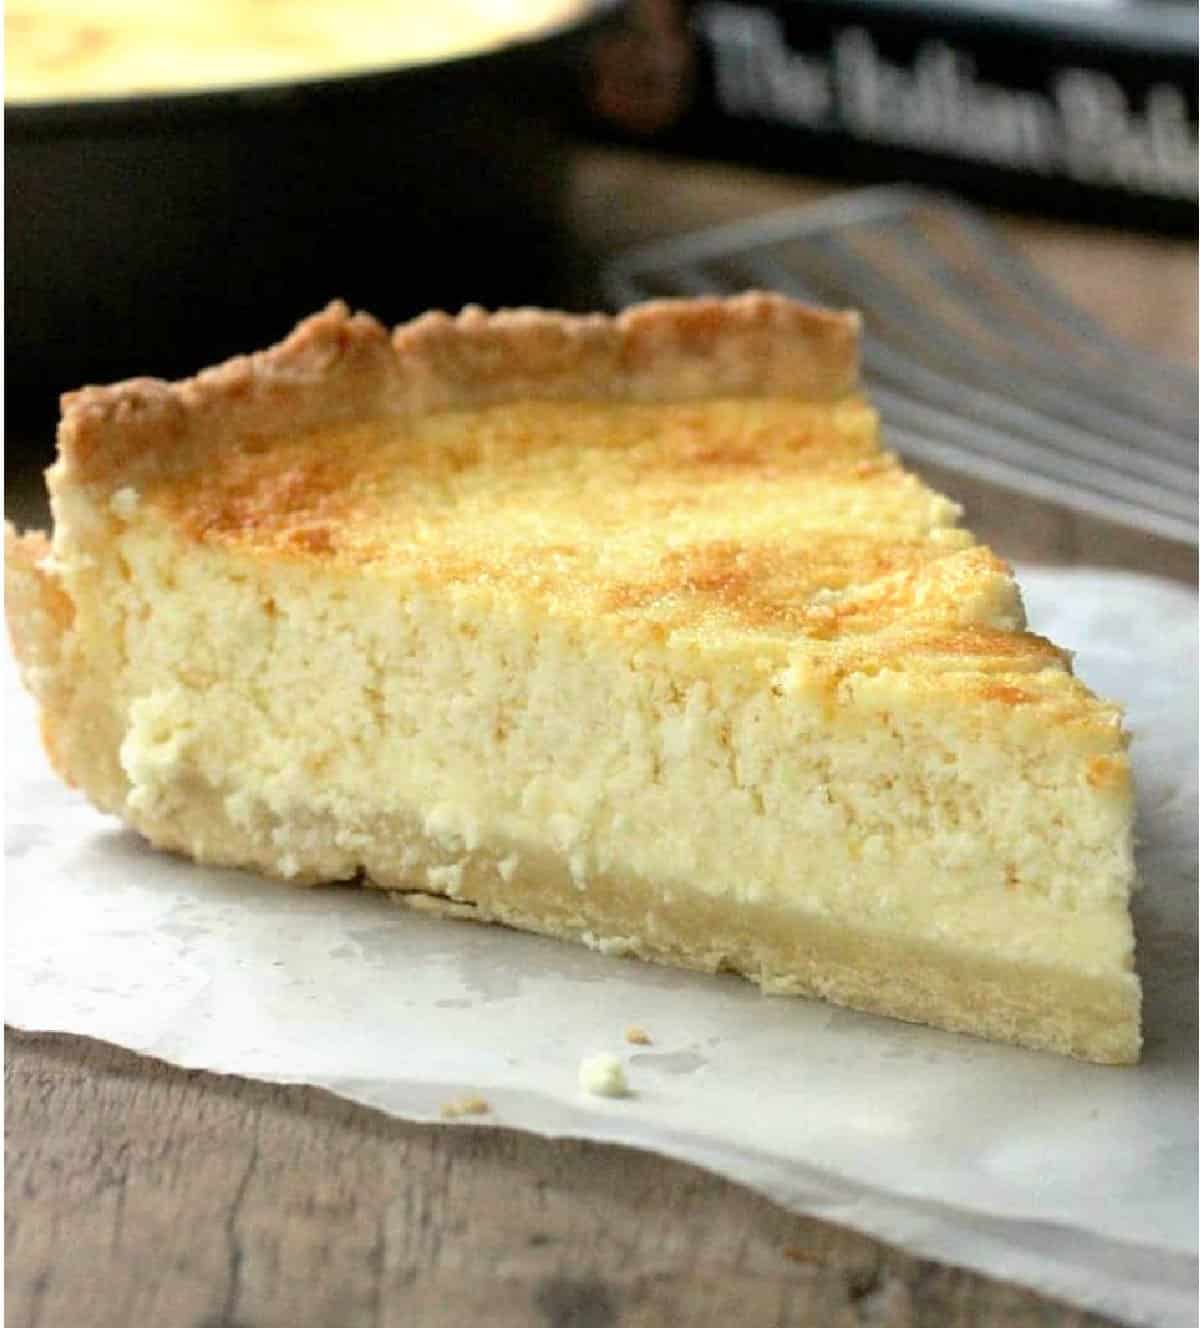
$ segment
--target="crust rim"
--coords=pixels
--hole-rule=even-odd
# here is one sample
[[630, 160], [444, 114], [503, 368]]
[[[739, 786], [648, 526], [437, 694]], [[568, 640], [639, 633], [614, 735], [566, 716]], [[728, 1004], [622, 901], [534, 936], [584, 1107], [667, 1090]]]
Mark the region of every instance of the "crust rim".
[[283, 341], [266, 350], [236, 357], [178, 382], [142, 377], [67, 393], [61, 399], [58, 479], [116, 483], [141, 473], [185, 469], [222, 440], [251, 433], [266, 437], [377, 416], [410, 416], [474, 409], [517, 399], [671, 402], [733, 397], [793, 396], [831, 402], [854, 392], [858, 384], [860, 320], [856, 313], [826, 311], [771, 293], [753, 291], [732, 297], [652, 301], [614, 315], [571, 315], [530, 308], [489, 312], [471, 305], [455, 316], [430, 312], [389, 332], [378, 320], [336, 301], [299, 324]]

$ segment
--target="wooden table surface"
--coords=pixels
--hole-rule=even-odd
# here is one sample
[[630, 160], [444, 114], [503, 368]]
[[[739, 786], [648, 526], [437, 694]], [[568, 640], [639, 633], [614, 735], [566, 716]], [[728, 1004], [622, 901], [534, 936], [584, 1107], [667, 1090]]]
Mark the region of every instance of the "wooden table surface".
[[[693, 1167], [619, 1147], [548, 1141], [503, 1129], [405, 1124], [315, 1091], [184, 1072], [87, 1039], [6, 1034], [6, 1321], [10, 1328], [296, 1328], [473, 1324], [597, 1328], [742, 1322], [839, 1328], [1095, 1326], [1107, 1322], [1001, 1282], [916, 1259], [860, 1234], [786, 1212], [764, 1199]], [[1187, 243], [1033, 222], [1000, 221], [1029, 257], [1110, 328], [1151, 349], [1194, 363], [1197, 340], [1195, 247]], [[669, 162], [625, 152], [589, 149], [579, 155], [574, 201], [575, 223], [585, 251], [599, 256], [657, 235], [768, 210], [823, 193], [823, 187], [726, 167]], [[1007, 556], [1056, 562], [1103, 561], [1195, 580], [1195, 555], [1177, 546], [1141, 538], [949, 476], [932, 478], [967, 502], [970, 524]], [[19, 480], [9, 495], [9, 512], [36, 512], [34, 490]]]

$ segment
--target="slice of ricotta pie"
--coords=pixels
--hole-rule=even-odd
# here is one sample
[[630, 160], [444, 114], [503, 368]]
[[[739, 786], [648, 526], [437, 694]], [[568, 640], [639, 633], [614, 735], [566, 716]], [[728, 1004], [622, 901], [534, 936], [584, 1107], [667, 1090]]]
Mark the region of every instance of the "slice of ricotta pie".
[[335, 304], [274, 348], [174, 384], [144, 379], [67, 395], [50, 482], [55, 534], [9, 535], [8, 615], [25, 681], [41, 703], [46, 748], [58, 772], [159, 847], [305, 884], [360, 877], [419, 906], [582, 941], [605, 952], [745, 974], [769, 992], [814, 995], [848, 1006], [1111, 1063], [1137, 1059], [1140, 999], [1128, 906], [1132, 880], [1130, 777], [1119, 713], [1074, 679], [1065, 653], [1027, 630], [1010, 569], [956, 525], [957, 509], [879, 449], [876, 416], [857, 391], [857, 320], [762, 293], [729, 299], [652, 303], [611, 318], [531, 312], [429, 314], [393, 333]]

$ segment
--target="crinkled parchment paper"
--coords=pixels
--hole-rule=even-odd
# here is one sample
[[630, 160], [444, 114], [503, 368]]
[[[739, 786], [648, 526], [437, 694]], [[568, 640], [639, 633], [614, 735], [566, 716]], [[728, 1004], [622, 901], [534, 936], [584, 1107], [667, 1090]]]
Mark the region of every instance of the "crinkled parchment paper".
[[[792, 1208], [859, 1228], [924, 1255], [973, 1267], [1139, 1324], [1195, 1325], [1197, 1240], [1196, 817], [1196, 598], [1186, 589], [1121, 573], [1029, 571], [1022, 577], [1033, 627], [1078, 651], [1078, 670], [1093, 687], [1127, 704], [1139, 784], [1142, 891], [1135, 910], [1148, 1030], [1143, 1064], [1133, 1070], [1095, 1067], [796, 1000], [764, 997], [739, 979], [684, 974], [516, 933], [417, 916], [368, 891], [296, 891], [155, 854], [50, 775], [35, 739], [31, 707], [7, 670], [7, 1020], [18, 1028], [87, 1034], [188, 1067], [319, 1086], [405, 1118], [436, 1119], [441, 1103], [468, 1093], [488, 1098], [494, 1123], [546, 1133], [620, 1141], [699, 1163], [753, 1186]], [[634, 1095], [621, 1101], [583, 1097], [575, 1084], [579, 1057], [603, 1049], [623, 1056]], [[625, 1046], [622, 1030], [634, 1022], [651, 1033], [652, 1046]]]

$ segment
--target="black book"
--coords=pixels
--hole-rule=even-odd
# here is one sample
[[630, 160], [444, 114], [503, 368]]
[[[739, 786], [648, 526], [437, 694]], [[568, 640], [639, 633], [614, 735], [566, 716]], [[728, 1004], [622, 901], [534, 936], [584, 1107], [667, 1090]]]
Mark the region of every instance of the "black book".
[[1148, 0], [635, 0], [620, 30], [604, 33], [591, 54], [590, 105], [594, 123], [613, 133], [660, 148], [754, 163], [807, 175], [923, 183], [1004, 207], [1155, 230], [1195, 232], [1197, 225], [1197, 10], [1195, 4]]

